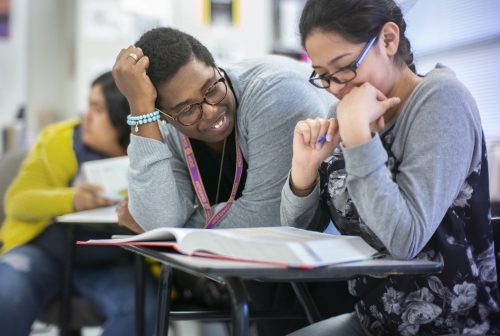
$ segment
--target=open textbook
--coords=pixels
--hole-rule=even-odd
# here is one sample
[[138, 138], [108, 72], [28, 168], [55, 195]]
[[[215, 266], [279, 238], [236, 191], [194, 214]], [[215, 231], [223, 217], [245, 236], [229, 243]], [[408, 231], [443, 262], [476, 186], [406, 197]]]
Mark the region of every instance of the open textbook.
[[105, 189], [99, 193], [102, 196], [111, 200], [119, 201], [126, 196], [128, 189], [128, 180], [127, 171], [128, 173], [129, 160], [128, 156], [119, 157], [99, 160], [84, 162], [82, 165], [82, 172], [85, 180], [89, 183], [99, 185]]
[[204, 229], [172, 228], [159, 228], [140, 234], [132, 236], [114, 236], [110, 239], [102, 240], [91, 240], [77, 244], [118, 245], [152, 246], [157, 247], [170, 247], [183, 254], [207, 257], [277, 264], [292, 267], [309, 268], [340, 263], [364, 260], [379, 256], [378, 252], [357, 236], [342, 236], [319, 233], [288, 227], [271, 227], [267, 228], [244, 228], [208, 230]]

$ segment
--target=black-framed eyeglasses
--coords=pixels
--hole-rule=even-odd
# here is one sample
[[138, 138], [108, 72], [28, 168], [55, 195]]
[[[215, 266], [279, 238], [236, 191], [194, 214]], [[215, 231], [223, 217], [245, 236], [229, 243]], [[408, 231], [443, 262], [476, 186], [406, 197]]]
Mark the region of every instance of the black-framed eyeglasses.
[[227, 93], [227, 85], [225, 79], [221, 74], [218, 68], [215, 68], [221, 77], [210, 86], [205, 93], [202, 101], [195, 103], [190, 104], [185, 107], [174, 117], [165, 112], [164, 112], [157, 108], [158, 112], [167, 117], [185, 126], [189, 126], [193, 125], [201, 119], [203, 112], [202, 104], [205, 103], [213, 106], [218, 104], [226, 97]]
[[325, 89], [330, 88], [330, 80], [338, 84], [344, 84], [354, 79], [357, 75], [356, 71], [367, 54], [369, 50], [376, 40], [377, 36], [370, 40], [356, 60], [347, 66], [342, 68], [335, 72], [331, 75], [321, 76], [317, 76], [316, 71], [313, 71], [310, 77], [309, 82], [318, 88]]

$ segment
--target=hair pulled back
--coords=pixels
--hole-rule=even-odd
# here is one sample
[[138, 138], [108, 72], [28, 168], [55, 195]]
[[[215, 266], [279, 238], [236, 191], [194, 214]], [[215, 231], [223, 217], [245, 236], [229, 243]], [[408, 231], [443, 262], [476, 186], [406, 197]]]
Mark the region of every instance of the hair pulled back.
[[111, 71], [109, 71], [101, 75], [94, 80], [91, 86], [100, 85], [104, 96], [109, 117], [112, 124], [118, 132], [118, 141], [121, 147], [126, 150], [130, 141], [130, 128], [126, 121], [127, 117], [130, 113], [130, 108], [127, 100], [123, 94], [119, 90], [113, 78]]
[[409, 40], [405, 37], [406, 25], [401, 10], [393, 0], [308, 0], [304, 8], [300, 19], [299, 28], [302, 46], [305, 48], [305, 43], [307, 39], [314, 31], [318, 30], [325, 33], [332, 32], [337, 33], [347, 40], [353, 43], [361, 43], [370, 41], [373, 37], [379, 34], [384, 24], [388, 22], [394, 22], [399, 28], [399, 45], [395, 57], [396, 64], [402, 68], [405, 64], [415, 73], [416, 71], [411, 50], [411, 46]]

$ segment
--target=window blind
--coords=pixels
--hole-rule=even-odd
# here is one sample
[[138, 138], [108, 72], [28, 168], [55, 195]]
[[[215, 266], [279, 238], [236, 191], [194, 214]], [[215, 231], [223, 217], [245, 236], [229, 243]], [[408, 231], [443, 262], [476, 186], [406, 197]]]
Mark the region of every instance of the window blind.
[[500, 0], [419, 0], [405, 14], [407, 25], [407, 35], [412, 45], [418, 73], [425, 74], [439, 62], [455, 71], [458, 77], [472, 93], [478, 105], [481, 116], [484, 132], [487, 140], [500, 140], [500, 90], [498, 82], [500, 78], [500, 7]]

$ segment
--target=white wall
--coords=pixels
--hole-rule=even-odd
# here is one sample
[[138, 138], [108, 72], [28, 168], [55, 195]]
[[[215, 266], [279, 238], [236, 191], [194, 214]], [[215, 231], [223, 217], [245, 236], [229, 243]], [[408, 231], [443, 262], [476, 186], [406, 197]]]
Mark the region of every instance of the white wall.
[[71, 108], [74, 98], [73, 89], [74, 73], [71, 67], [72, 53], [73, 55], [72, 33], [74, 18], [74, 0], [40, 0], [30, 1], [29, 12], [30, 18], [27, 38], [28, 42], [27, 73], [27, 123], [29, 134], [34, 138], [40, 126], [40, 114], [46, 111], [53, 113], [56, 120], [65, 119], [67, 111]]
[[72, 116], [79, 115], [85, 111], [88, 105], [88, 97], [91, 82], [99, 75], [107, 71], [111, 70], [117, 56], [122, 48], [126, 48], [131, 45], [146, 31], [152, 28], [172, 24], [172, 0], [144, 0], [140, 1], [132, 0], [77, 0], [77, 18], [75, 23], [76, 65], [75, 101], [71, 109], [67, 111], [66, 116]]
[[195, 37], [211, 51], [215, 58], [217, 63], [221, 63], [255, 57], [271, 53], [273, 36], [272, 25], [272, 0], [239, 0], [240, 4], [240, 21], [238, 25], [229, 27], [220, 27], [207, 25], [203, 22], [202, 13], [202, 0], [184, 0], [174, 2], [174, 26], [179, 29]]
[[98, 75], [111, 68], [120, 50], [134, 43], [143, 32], [157, 26], [170, 25], [193, 35], [209, 48], [219, 64], [232, 61], [271, 53], [273, 36], [271, 22], [272, 0], [240, 0], [240, 20], [238, 25], [229, 27], [210, 26], [203, 22], [203, 0], [110, 0], [16, 0], [12, 2], [11, 28], [12, 36], [6, 41], [0, 41], [0, 126], [12, 121], [19, 107], [26, 103], [26, 114], [31, 142], [36, 137], [41, 125], [40, 115], [47, 111], [53, 114], [55, 121], [79, 116], [86, 110], [91, 81]]
[[[28, 27], [29, 15], [28, 10], [29, 4], [28, 0], [11, 1], [10, 23], [10, 36], [4, 39], [0, 39], [0, 129], [13, 120], [19, 109], [27, 100], [27, 53], [28, 42], [26, 38], [28, 34]], [[2, 137], [0, 137], [0, 149], [3, 148]]]

